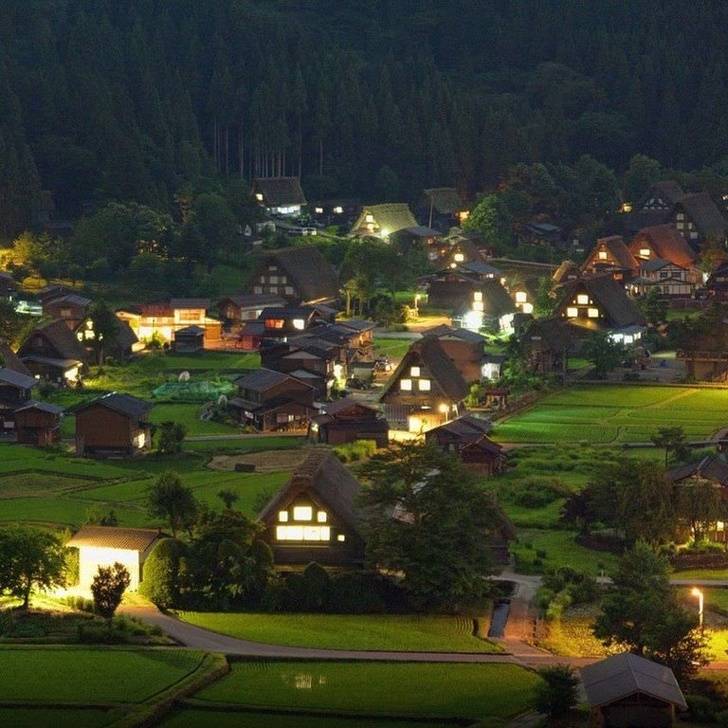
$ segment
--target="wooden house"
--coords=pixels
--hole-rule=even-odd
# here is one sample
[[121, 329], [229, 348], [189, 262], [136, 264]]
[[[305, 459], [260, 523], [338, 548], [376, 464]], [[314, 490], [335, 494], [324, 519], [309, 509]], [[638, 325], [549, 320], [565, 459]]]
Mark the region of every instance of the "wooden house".
[[286, 567], [302, 567], [314, 561], [324, 566], [358, 568], [363, 566], [365, 543], [361, 530], [357, 503], [360, 487], [359, 482], [330, 449], [316, 448], [310, 451], [303, 462], [294, 471], [289, 480], [257, 516], [263, 527], [261, 538], [271, 547], [276, 565]]
[[423, 336], [433, 336], [437, 338], [446, 354], [453, 362], [462, 375], [466, 382], [478, 382], [484, 375], [483, 368], [486, 338], [477, 333], [463, 328], [455, 328], [445, 325], [440, 325], [423, 332]]
[[19, 373], [7, 368], [3, 367], [0, 370], [0, 415], [2, 427], [0, 432], [8, 434], [16, 429], [15, 416], [17, 409], [31, 400], [32, 389], [38, 382], [34, 377]]
[[570, 325], [559, 318], [545, 318], [532, 321], [518, 339], [522, 350], [528, 361], [529, 368], [532, 372], [542, 374], [553, 374], [566, 375], [568, 368], [568, 357], [574, 345], [574, 336]]
[[316, 313], [313, 308], [304, 306], [298, 307], [272, 308], [265, 308], [259, 316], [258, 321], [263, 323], [264, 329], [264, 338], [286, 340], [290, 337], [308, 330], [313, 324], [316, 318]]
[[439, 231], [425, 226], [418, 225], [416, 226], [404, 228], [393, 233], [389, 237], [391, 243], [404, 253], [408, 251], [412, 248], [417, 248], [425, 251], [429, 261], [434, 262], [438, 261], [442, 256], [450, 247], [448, 243], [443, 242], [442, 235]]
[[17, 443], [44, 447], [60, 443], [60, 419], [64, 410], [62, 407], [43, 402], [31, 400], [15, 409], [14, 414], [17, 437]]
[[449, 231], [451, 227], [460, 225], [466, 214], [467, 208], [456, 188], [450, 187], [424, 189], [424, 198], [419, 208], [422, 215], [422, 219], [426, 219], [428, 227], [438, 229], [444, 232]]
[[89, 356], [87, 351], [67, 325], [60, 319], [35, 327], [17, 351], [18, 356], [33, 376], [47, 379], [58, 384], [67, 384], [75, 382], [86, 367]]
[[236, 339], [236, 347], [249, 351], [256, 351], [260, 349], [265, 338], [265, 324], [261, 321], [248, 321], [242, 325], [237, 334]]
[[130, 456], [151, 448], [149, 413], [153, 404], [127, 394], [112, 392], [72, 408], [75, 413], [75, 431], [76, 453], [80, 455], [103, 456]]
[[145, 561], [158, 541], [169, 536], [156, 529], [152, 529], [86, 525], [72, 536], [66, 544], [67, 547], [79, 549], [79, 586], [88, 590], [100, 566], [109, 567], [118, 562], [128, 569], [130, 577], [129, 590], [136, 591], [143, 580], [143, 569]]
[[485, 420], [472, 415], [466, 414], [430, 430], [425, 433], [426, 442], [432, 444], [445, 451], [457, 455], [466, 466], [482, 474], [489, 476], [497, 475], [504, 471], [506, 458], [505, 453], [501, 445], [492, 441], [488, 436], [491, 426], [490, 420]]
[[469, 390], [467, 383], [436, 337], [426, 337], [413, 343], [383, 388], [380, 398], [387, 420], [398, 429], [404, 429], [414, 433], [424, 432], [458, 415]]
[[191, 325], [176, 330], [173, 335], [172, 348], [175, 353], [196, 353], [204, 350], [205, 338], [205, 331], [201, 326]]
[[685, 269], [697, 269], [697, 256], [681, 233], [670, 225], [661, 225], [643, 228], [633, 238], [629, 245], [629, 249], [638, 264], [643, 261], [655, 259], [665, 259]]
[[31, 373], [10, 346], [6, 340], [0, 338], [0, 366], [5, 368], [27, 376], [31, 376]]
[[453, 325], [472, 330], [477, 332], [483, 329], [493, 333], [513, 334], [515, 316], [518, 311], [518, 307], [500, 281], [494, 279], [474, 281], [466, 299], [454, 309], [452, 316]]
[[728, 299], [728, 260], [723, 260], [714, 267], [705, 284], [705, 287], [709, 294], [717, 299], [722, 300]]
[[260, 265], [251, 278], [250, 293], [257, 295], [266, 294], [276, 295], [285, 299], [289, 306], [324, 304], [334, 305], [338, 301], [340, 286], [337, 275], [317, 248], [311, 245], [306, 245], [265, 251]]
[[683, 298], [694, 297], [700, 280], [695, 269], [686, 269], [668, 260], [657, 258], [640, 262], [639, 276], [631, 280], [628, 285], [628, 289], [633, 296], [637, 297], [646, 295], [655, 288], [661, 296], [672, 298]]
[[673, 180], [664, 180], [653, 184], [645, 192], [642, 197], [631, 205], [631, 209], [621, 214], [621, 221], [626, 234], [631, 236], [643, 228], [668, 223], [675, 205], [685, 194], [681, 187]]
[[314, 386], [289, 374], [262, 368], [237, 378], [234, 383], [238, 389], [238, 396], [231, 398], [228, 404], [240, 422], [263, 432], [280, 431], [307, 431], [310, 418], [316, 414], [314, 403]]
[[564, 286], [560, 303], [556, 307], [554, 313], [556, 317], [577, 327], [584, 331], [594, 331], [608, 333], [616, 340], [629, 344], [640, 338], [645, 329], [646, 323], [644, 317], [627, 295], [623, 287], [608, 274], [589, 278], [577, 279]]
[[[469, 263], [479, 263], [484, 265], [488, 265], [488, 258], [481, 250], [473, 239], [465, 237], [454, 240], [445, 252], [440, 263], [438, 264], [441, 269], [454, 268]], [[502, 278], [502, 272], [495, 268], [495, 277]]]
[[386, 419], [381, 415], [376, 407], [371, 407], [363, 403], [347, 397], [323, 404], [319, 414], [312, 418], [308, 430], [308, 438], [311, 442], [329, 445], [341, 445], [358, 440], [371, 440], [376, 443], [377, 447], [386, 447], [389, 443], [389, 425]]
[[237, 332], [245, 322], [256, 320], [265, 308], [284, 308], [287, 304], [286, 300], [275, 294], [239, 294], [220, 299], [217, 304], [217, 310], [226, 330]]
[[[665, 474], [665, 480], [674, 487], [678, 489], [683, 488], [692, 489], [688, 492], [696, 494], [697, 500], [701, 498], [700, 487], [719, 488], [723, 499], [728, 499], [728, 464], [718, 456], [710, 454], [697, 461], [689, 462], [667, 470]], [[725, 522], [716, 519], [712, 522], [703, 524], [705, 531], [699, 534], [692, 532], [688, 536], [694, 539], [706, 538], [711, 541], [724, 544], [728, 543]], [[692, 524], [686, 524], [689, 528]]]
[[6, 272], [0, 272], [0, 297], [6, 299], [12, 300], [17, 293], [17, 285], [12, 275]]
[[48, 296], [42, 300], [42, 315], [54, 319], [62, 320], [72, 331], [76, 331], [86, 318], [92, 303], [90, 299], [74, 293], [57, 296]]
[[299, 216], [303, 207], [307, 204], [305, 196], [298, 177], [270, 177], [266, 178], [257, 178], [253, 180], [252, 191], [256, 201], [265, 210], [266, 214], [274, 216], [293, 217]]
[[728, 321], [722, 318], [713, 323], [708, 331], [693, 334], [689, 339], [684, 340], [676, 350], [676, 359], [683, 362], [685, 369], [685, 375], [688, 380], [723, 382], [728, 380]]
[[555, 287], [558, 287], [566, 284], [581, 277], [581, 272], [579, 266], [571, 260], [566, 260], [561, 263], [553, 274], [551, 280]]
[[638, 726], [642, 728], [671, 728], [675, 723], [676, 710], [687, 710], [687, 703], [671, 669], [640, 656], [625, 652], [581, 668], [581, 680], [591, 711], [589, 725], [595, 728], [610, 728], [620, 726]]
[[119, 319], [127, 322], [139, 341], [147, 342], [155, 340], [167, 345], [173, 341], [175, 332], [190, 326], [197, 326], [203, 329], [205, 341], [218, 341], [222, 335], [222, 321], [206, 315], [211, 303], [209, 299], [201, 298], [176, 298], [169, 301], [148, 303], [117, 310], [116, 314]]
[[587, 276], [598, 275], [606, 273], [614, 277], [616, 281], [627, 282], [637, 275], [639, 265], [633, 254], [624, 242], [622, 236], [615, 235], [598, 239], [593, 249], [588, 255], [581, 267], [581, 274]]
[[705, 245], [711, 244], [716, 247], [724, 246], [728, 237], [728, 223], [720, 210], [708, 193], [695, 193], [685, 195], [674, 204], [669, 221], [689, 243], [693, 250], [698, 250]]
[[518, 237], [520, 244], [526, 244], [539, 245], [556, 249], [564, 249], [565, 245], [563, 229], [559, 226], [552, 223], [539, 220], [532, 220], [521, 227]]
[[386, 203], [388, 204], [370, 205], [364, 206], [359, 216], [352, 227], [350, 235], [360, 237], [376, 237], [388, 241], [392, 235], [407, 228], [416, 228], [418, 224], [413, 214], [406, 203]]

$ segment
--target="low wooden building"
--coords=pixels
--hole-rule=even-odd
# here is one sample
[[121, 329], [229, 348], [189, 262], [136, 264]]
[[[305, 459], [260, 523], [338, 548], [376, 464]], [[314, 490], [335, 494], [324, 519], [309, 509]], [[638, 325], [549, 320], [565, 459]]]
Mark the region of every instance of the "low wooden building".
[[92, 303], [91, 299], [89, 299], [76, 293], [71, 293], [55, 297], [51, 296], [43, 299], [42, 304], [42, 311], [43, 315], [54, 319], [62, 320], [74, 332], [87, 316]]
[[359, 482], [330, 449], [316, 448], [310, 451], [303, 463], [294, 470], [289, 480], [257, 516], [263, 527], [262, 539], [271, 547], [276, 565], [284, 567], [302, 567], [314, 561], [324, 566], [359, 568], [363, 566], [365, 542], [360, 529], [357, 501], [360, 488]]
[[130, 456], [151, 447], [150, 427], [148, 414], [153, 404], [127, 394], [112, 392], [80, 405], [74, 408], [76, 424], [75, 435], [77, 455], [110, 456]]
[[179, 329], [173, 333], [172, 350], [176, 353], [196, 353], [204, 350], [205, 330], [201, 327], [193, 325]]
[[15, 413], [16, 409], [31, 400], [31, 390], [38, 383], [34, 377], [21, 374], [3, 366], [0, 370], [0, 432], [9, 433], [15, 429]]
[[309, 426], [308, 437], [310, 441], [334, 446], [341, 445], [359, 440], [369, 440], [375, 442], [378, 448], [386, 447], [388, 443], [389, 426], [386, 419], [381, 415], [376, 407], [371, 407], [354, 399], [344, 398], [325, 404], [320, 414], [312, 418]]
[[486, 338], [475, 332], [464, 328], [455, 328], [445, 325], [441, 325], [427, 330], [422, 335], [436, 337], [447, 355], [448, 355], [467, 382], [477, 382], [484, 376], [483, 367], [484, 363]]
[[156, 529], [133, 528], [104, 526], [84, 526], [71, 537], [65, 546], [79, 549], [79, 586], [88, 589], [97, 573], [100, 566], [108, 567], [117, 562], [122, 564], [129, 571], [130, 579], [129, 590], [135, 591], [143, 580], [143, 567], [147, 557], [158, 541], [169, 536]]
[[60, 443], [60, 421], [64, 408], [44, 402], [35, 401], [31, 400], [14, 410], [15, 426], [17, 437], [17, 443], [44, 447]]
[[88, 352], [68, 326], [63, 321], [56, 320], [35, 327], [17, 351], [18, 356], [33, 376], [44, 378], [61, 385], [75, 382], [86, 368], [89, 358]]
[[425, 433], [425, 440], [443, 450], [457, 455], [463, 463], [473, 470], [488, 476], [499, 475], [505, 467], [506, 457], [502, 446], [490, 439], [487, 434], [492, 426], [490, 421], [468, 414], [457, 418]]
[[642, 728], [670, 728], [674, 725], [676, 710], [687, 710], [685, 698], [671, 669], [640, 656], [625, 652], [581, 668], [582, 683], [591, 709], [589, 725], [594, 728], [627, 728], [631, 726]]

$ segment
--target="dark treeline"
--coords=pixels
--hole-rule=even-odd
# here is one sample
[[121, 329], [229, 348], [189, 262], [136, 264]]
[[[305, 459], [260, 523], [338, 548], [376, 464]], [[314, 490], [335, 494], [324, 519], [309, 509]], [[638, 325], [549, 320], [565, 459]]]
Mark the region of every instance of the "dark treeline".
[[690, 170], [724, 163], [728, 140], [728, 105], [725, 30], [728, 25], [728, 4], [720, 0], [632, 0], [549, 0], [124, 0], [4, 0], [0, 14], [0, 236], [11, 236], [29, 224], [38, 208], [41, 188], [54, 191], [59, 216], [77, 217], [84, 202], [133, 201], [175, 213], [174, 197], [218, 175], [249, 180], [256, 176], [301, 175], [309, 198], [359, 196], [371, 202], [412, 200], [424, 186], [455, 185], [468, 197], [495, 186], [507, 168], [517, 163], [571, 164], [586, 153], [621, 173], [635, 153], [646, 154], [672, 169]]

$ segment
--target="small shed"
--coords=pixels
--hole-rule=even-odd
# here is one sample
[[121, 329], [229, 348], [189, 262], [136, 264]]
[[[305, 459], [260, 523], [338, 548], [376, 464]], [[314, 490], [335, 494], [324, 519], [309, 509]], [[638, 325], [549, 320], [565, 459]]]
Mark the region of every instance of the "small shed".
[[628, 728], [632, 726], [643, 728], [670, 728], [674, 723], [676, 709], [687, 710], [687, 703], [671, 669], [640, 656], [625, 652], [581, 668], [582, 683], [591, 709], [590, 726], [597, 728]]
[[17, 409], [14, 413], [18, 444], [25, 444], [39, 446], [48, 446], [60, 442], [60, 419], [64, 410], [62, 407], [43, 402], [31, 400]]
[[110, 566], [117, 562], [121, 563], [128, 569], [130, 576], [130, 590], [136, 590], [143, 579], [143, 564], [157, 541], [168, 536], [157, 529], [152, 529], [100, 526], [84, 526], [67, 542], [66, 546], [79, 548], [79, 585], [83, 588], [89, 588], [100, 566]]
[[204, 350], [204, 345], [205, 331], [201, 326], [191, 325], [174, 331], [172, 347], [176, 353], [196, 353]]

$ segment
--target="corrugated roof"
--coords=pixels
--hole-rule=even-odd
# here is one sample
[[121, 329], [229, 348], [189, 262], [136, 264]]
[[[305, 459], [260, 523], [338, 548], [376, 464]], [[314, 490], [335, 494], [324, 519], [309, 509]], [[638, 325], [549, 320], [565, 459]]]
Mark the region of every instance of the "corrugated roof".
[[153, 404], [128, 394], [112, 392], [96, 398], [88, 402], [80, 404], [72, 409], [76, 412], [81, 412], [94, 406], [101, 406], [129, 416], [133, 418], [140, 418], [152, 408]]
[[23, 389], [29, 389], [36, 385], [39, 382], [32, 376], [22, 374], [8, 368], [2, 367], [0, 370], [0, 382], [4, 382], [16, 387]]
[[158, 539], [168, 537], [157, 529], [130, 528], [105, 526], [84, 526], [73, 535], [66, 545], [74, 547], [95, 547], [133, 550], [144, 552]]
[[671, 669], [645, 658], [626, 652], [581, 668], [582, 683], [591, 707], [602, 706], [639, 692], [670, 703], [684, 710], [687, 706], [684, 696]]

